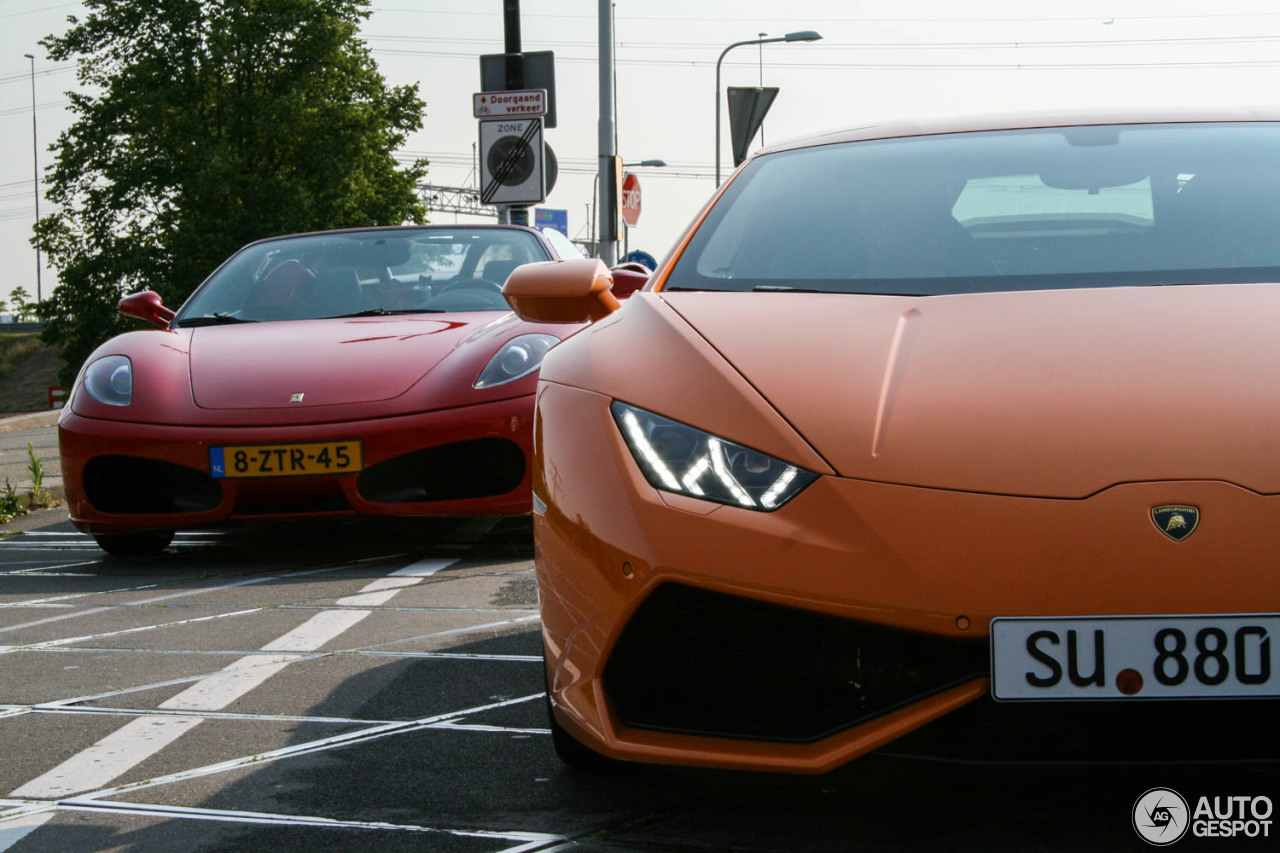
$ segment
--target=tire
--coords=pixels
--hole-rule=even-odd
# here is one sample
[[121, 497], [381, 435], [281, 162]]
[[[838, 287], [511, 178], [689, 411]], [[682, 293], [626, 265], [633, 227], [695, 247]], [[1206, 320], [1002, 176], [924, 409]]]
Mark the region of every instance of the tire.
[[175, 535], [173, 530], [151, 530], [123, 533], [93, 534], [99, 547], [112, 556], [125, 557], [150, 556], [161, 553], [170, 543]]

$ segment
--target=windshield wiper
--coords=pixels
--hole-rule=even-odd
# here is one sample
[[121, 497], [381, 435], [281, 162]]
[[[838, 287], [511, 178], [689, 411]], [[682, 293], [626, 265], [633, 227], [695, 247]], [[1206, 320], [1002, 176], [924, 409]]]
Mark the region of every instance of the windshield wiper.
[[258, 322], [258, 321], [216, 312], [196, 317], [184, 318], [177, 322], [178, 327], [197, 327], [228, 324], [236, 324]]
[[371, 308], [352, 313], [325, 317], [319, 319], [357, 318], [362, 317], [416, 314], [421, 313], [448, 313], [445, 309], [424, 308], [398, 309], [393, 310], [382, 308]]

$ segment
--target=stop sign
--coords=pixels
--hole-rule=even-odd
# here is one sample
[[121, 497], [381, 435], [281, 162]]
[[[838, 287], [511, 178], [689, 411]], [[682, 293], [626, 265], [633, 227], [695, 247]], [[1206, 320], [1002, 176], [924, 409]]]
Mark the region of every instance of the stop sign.
[[632, 173], [626, 173], [623, 178], [621, 196], [623, 218], [628, 226], [636, 226], [640, 217], [642, 207], [641, 202], [641, 189], [638, 177]]

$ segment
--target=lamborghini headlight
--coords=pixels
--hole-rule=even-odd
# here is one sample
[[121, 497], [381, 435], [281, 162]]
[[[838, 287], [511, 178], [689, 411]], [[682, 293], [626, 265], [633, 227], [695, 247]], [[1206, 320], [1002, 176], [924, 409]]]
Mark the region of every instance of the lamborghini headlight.
[[715, 502], [766, 512], [776, 510], [818, 478], [816, 474], [771, 456], [650, 412], [615, 401], [611, 406], [611, 411], [630, 450], [650, 484], [659, 489]]
[[528, 334], [516, 337], [506, 343], [488, 362], [473, 385], [475, 389], [487, 388], [518, 380], [536, 371], [540, 366], [545, 355], [559, 341], [555, 336], [544, 334]]
[[132, 382], [131, 363], [128, 357], [117, 355], [109, 355], [96, 360], [86, 368], [84, 379], [84, 387], [87, 393], [96, 400], [107, 405], [116, 406], [126, 406], [131, 403], [132, 393]]

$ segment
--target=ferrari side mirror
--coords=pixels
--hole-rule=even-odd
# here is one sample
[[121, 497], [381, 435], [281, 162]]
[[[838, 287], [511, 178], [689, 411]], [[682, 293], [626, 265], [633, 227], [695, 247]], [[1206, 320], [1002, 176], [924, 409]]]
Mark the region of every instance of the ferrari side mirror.
[[524, 264], [511, 273], [502, 292], [515, 313], [524, 321], [547, 323], [576, 323], [603, 319], [621, 306], [611, 291], [613, 280], [607, 267], [599, 259], [577, 259]]
[[146, 290], [126, 296], [118, 302], [118, 310], [122, 314], [149, 322], [162, 329], [169, 329], [170, 321], [175, 317], [175, 312], [163, 306], [161, 298], [155, 291]]
[[651, 271], [641, 264], [634, 262], [628, 262], [611, 268], [610, 272], [613, 279], [613, 286], [612, 291], [615, 297], [621, 300], [626, 298], [644, 286], [648, 281], [651, 275]]

